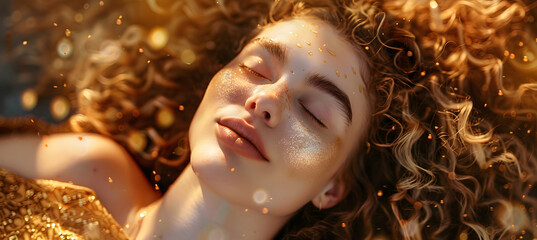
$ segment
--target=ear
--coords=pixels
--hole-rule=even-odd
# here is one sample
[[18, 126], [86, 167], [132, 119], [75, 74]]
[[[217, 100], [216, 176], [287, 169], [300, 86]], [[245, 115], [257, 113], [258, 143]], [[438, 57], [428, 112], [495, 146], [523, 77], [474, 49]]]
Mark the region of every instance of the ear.
[[312, 203], [321, 210], [331, 208], [337, 204], [343, 199], [343, 195], [345, 190], [345, 186], [343, 182], [339, 179], [332, 179], [319, 194], [312, 199]]

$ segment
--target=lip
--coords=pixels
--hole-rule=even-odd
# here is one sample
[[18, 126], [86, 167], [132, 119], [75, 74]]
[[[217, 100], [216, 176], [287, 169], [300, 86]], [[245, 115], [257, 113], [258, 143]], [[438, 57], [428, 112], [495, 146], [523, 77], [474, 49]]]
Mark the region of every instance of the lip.
[[216, 136], [227, 146], [237, 153], [245, 157], [258, 160], [269, 161], [266, 157], [266, 154], [262, 140], [254, 126], [248, 123], [244, 119], [238, 118], [229, 117], [223, 118], [217, 121]]

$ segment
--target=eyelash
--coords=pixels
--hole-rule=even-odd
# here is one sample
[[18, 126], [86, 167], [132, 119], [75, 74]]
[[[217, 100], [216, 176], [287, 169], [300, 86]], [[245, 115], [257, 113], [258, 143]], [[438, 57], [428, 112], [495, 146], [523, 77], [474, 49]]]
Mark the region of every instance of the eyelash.
[[242, 63], [240, 63], [239, 66], [240, 68], [244, 69], [249, 72], [255, 75], [255, 76], [263, 78], [268, 79], [268, 78], [255, 71], [249, 67]]
[[310, 118], [314, 120], [320, 125], [324, 128], [327, 128], [325, 124], [323, 123], [312, 113], [301, 103], [300, 104], [301, 106]]

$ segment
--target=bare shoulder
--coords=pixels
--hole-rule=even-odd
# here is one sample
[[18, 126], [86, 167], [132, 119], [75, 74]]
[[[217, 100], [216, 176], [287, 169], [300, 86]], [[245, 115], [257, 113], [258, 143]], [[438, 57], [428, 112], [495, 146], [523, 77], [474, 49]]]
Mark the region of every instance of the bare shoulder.
[[72, 182], [77, 185], [88, 187], [94, 190], [101, 201], [121, 225], [133, 211], [150, 203], [159, 197], [134, 161], [123, 147], [111, 139], [101, 135], [84, 133], [79, 134], [73, 133], [67, 133], [41, 137], [28, 135], [13, 136], [0, 138], [0, 167], [5, 168], [27, 178], [36, 178], [49, 179], [67, 182]]

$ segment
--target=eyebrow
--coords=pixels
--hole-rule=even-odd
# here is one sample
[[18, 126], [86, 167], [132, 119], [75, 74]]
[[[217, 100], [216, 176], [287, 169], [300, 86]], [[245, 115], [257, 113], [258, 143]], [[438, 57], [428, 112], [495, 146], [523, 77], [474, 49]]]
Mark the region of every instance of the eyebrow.
[[347, 126], [351, 124], [352, 118], [352, 112], [349, 99], [347, 95], [330, 81], [326, 78], [318, 74], [315, 74], [308, 76], [307, 83], [329, 94], [335, 98], [339, 102], [340, 110], [345, 114]]
[[[309, 76], [308, 75], [307, 83], [329, 94], [335, 98], [338, 102], [341, 110], [344, 114], [345, 119], [348, 126], [352, 121], [352, 110], [350, 105], [350, 101], [347, 95], [340, 89], [336, 86], [329, 80], [325, 77], [318, 74], [314, 74]], [[278, 60], [279, 60], [282, 65], [286, 64], [288, 58], [286, 48], [283, 44], [264, 38], [255, 38], [250, 42], [258, 44], [267, 51]]]
[[269, 40], [265, 38], [256, 38], [251, 41], [251, 43], [255, 43], [260, 45], [261, 47], [267, 51], [273, 56], [283, 65], [286, 63], [288, 58], [286, 48], [280, 43]]

